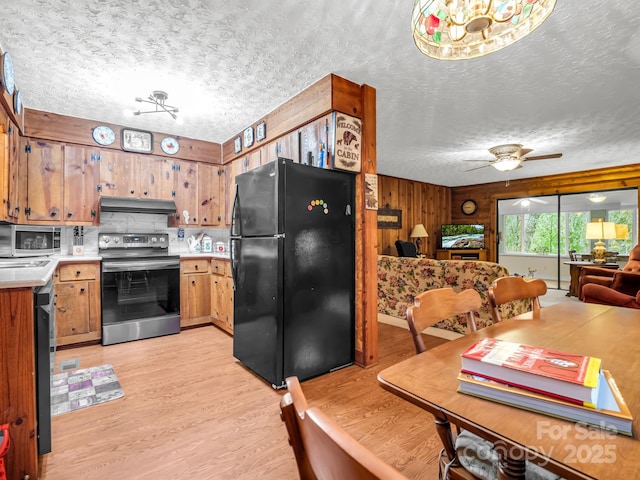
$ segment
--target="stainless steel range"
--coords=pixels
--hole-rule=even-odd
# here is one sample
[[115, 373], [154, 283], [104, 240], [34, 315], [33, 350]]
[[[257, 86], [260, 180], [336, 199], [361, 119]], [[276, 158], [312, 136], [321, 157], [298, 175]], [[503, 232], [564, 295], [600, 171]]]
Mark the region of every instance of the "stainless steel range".
[[102, 331], [102, 344], [106, 345], [178, 333], [180, 332], [180, 309], [179, 256], [168, 255], [168, 235], [156, 233], [147, 234], [135, 233], [100, 233], [98, 238], [99, 244], [99, 253], [102, 257], [101, 279]]

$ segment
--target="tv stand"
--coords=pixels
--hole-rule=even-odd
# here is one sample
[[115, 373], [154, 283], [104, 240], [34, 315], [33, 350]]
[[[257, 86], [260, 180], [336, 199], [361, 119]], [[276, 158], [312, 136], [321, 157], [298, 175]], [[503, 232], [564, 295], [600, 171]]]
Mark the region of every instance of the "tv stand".
[[436, 259], [441, 260], [473, 260], [486, 261], [486, 249], [438, 249], [436, 252]]

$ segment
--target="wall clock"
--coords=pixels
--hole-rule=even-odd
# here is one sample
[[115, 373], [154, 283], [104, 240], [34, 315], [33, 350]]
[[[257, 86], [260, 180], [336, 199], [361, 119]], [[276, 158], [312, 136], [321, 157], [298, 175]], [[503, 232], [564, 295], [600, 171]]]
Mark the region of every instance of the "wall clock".
[[468, 199], [463, 202], [461, 206], [462, 212], [466, 215], [470, 215], [474, 214], [477, 210], [477, 205], [475, 201], [470, 199]]
[[115, 133], [110, 127], [102, 125], [104, 126], [98, 126], [94, 128], [92, 134], [94, 141], [100, 145], [107, 146], [112, 144], [115, 140]]
[[5, 90], [9, 95], [13, 95], [15, 87], [15, 83], [14, 70], [12, 58], [8, 52], [4, 52], [2, 56], [2, 65], [0, 69], [1, 78], [3, 86]]
[[165, 154], [174, 155], [179, 151], [179, 145], [178, 141], [174, 138], [170, 137], [164, 137], [161, 142], [161, 148]]

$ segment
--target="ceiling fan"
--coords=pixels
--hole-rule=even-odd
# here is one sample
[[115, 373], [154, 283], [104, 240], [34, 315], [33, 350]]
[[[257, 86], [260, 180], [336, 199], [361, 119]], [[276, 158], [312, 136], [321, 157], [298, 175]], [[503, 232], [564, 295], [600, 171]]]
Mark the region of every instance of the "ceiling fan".
[[548, 204], [548, 202], [544, 200], [535, 198], [527, 197], [526, 198], [522, 198], [513, 203], [512, 206], [515, 206], [520, 205], [524, 207], [528, 207], [531, 203], [532, 202], [542, 204]]
[[471, 171], [486, 167], [491, 166], [501, 171], [509, 171], [522, 167], [522, 163], [526, 161], [558, 158], [563, 157], [561, 153], [524, 157], [534, 150], [523, 148], [522, 144], [505, 144], [489, 148], [489, 152], [495, 156], [496, 160], [464, 160], [470, 162], [486, 162], [486, 164], [479, 167], [472, 168], [466, 171]]

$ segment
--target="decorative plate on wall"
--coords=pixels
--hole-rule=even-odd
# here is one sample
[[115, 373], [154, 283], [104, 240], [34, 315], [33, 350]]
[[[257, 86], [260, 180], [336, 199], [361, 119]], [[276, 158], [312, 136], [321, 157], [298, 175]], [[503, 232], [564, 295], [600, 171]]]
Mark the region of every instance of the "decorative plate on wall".
[[12, 58], [9, 53], [5, 51], [2, 57], [2, 67], [0, 70], [2, 84], [5, 90], [9, 95], [13, 95], [15, 87], [15, 83], [14, 70]]
[[127, 128], [122, 128], [121, 133], [121, 146], [124, 151], [143, 153], [152, 153], [153, 149], [153, 137], [152, 132]]
[[20, 115], [22, 112], [22, 105], [23, 107], [22, 99], [22, 95], [20, 90], [16, 88], [14, 95], [14, 111], [16, 115]]
[[101, 145], [107, 146], [112, 144], [115, 140], [115, 133], [110, 127], [106, 126], [98, 126], [93, 129], [92, 135], [95, 142]]
[[170, 137], [164, 137], [161, 142], [161, 148], [165, 154], [174, 155], [179, 151], [179, 145], [178, 141], [174, 138]]

